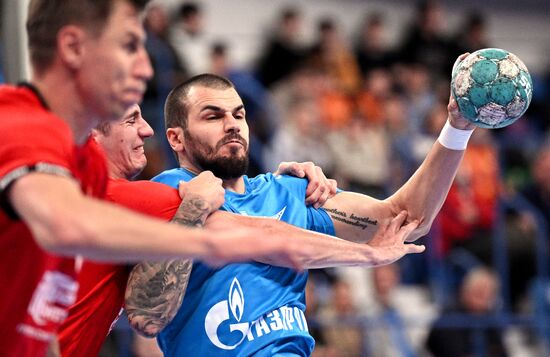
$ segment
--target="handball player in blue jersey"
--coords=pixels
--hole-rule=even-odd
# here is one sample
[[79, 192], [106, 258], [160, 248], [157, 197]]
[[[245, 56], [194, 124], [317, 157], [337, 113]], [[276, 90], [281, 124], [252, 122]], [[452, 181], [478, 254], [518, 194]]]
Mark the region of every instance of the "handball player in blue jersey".
[[[300, 178], [267, 174], [251, 178], [244, 176], [248, 163], [248, 130], [243, 103], [230, 81], [214, 75], [204, 74], [192, 78], [176, 87], [167, 98], [165, 109], [167, 137], [178, 158], [181, 167], [160, 173], [154, 180], [176, 188], [180, 181], [188, 181], [206, 169], [222, 179], [226, 194], [222, 209], [243, 216], [265, 217], [260, 222], [282, 221], [295, 226], [380, 248], [394, 249], [396, 236], [412, 241], [427, 233], [446, 196], [464, 152], [472, 126], [458, 114], [455, 102], [451, 99], [449, 106], [449, 120], [421, 167], [402, 188], [385, 200], [377, 200], [361, 194], [341, 192], [328, 200], [321, 209], [304, 204], [307, 181]], [[135, 268], [131, 275], [126, 293], [126, 306], [131, 324], [137, 331], [149, 336], [158, 335], [158, 342], [165, 355], [229, 356], [309, 356], [314, 348], [314, 341], [308, 332], [307, 322], [304, 316], [307, 273], [269, 265], [264, 261], [242, 264], [231, 264], [215, 269], [198, 262], [193, 265], [187, 289], [176, 299], [170, 294], [171, 303], [152, 306], [150, 296], [157, 302], [163, 293], [163, 287], [168, 286], [170, 273], [162, 264], [143, 263]], [[352, 264], [357, 253], [351, 249], [345, 257], [328, 249], [302, 263], [307, 269]], [[370, 266], [391, 262], [378, 260]], [[257, 239], [271, 239], [268, 234]], [[326, 244], [320, 238], [319, 245]], [[272, 229], [281, 229], [279, 224]]]

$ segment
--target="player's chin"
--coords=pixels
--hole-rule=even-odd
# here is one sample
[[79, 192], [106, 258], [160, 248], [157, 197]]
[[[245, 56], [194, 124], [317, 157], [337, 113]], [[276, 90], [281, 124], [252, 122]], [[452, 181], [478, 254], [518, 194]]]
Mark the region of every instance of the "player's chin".
[[140, 156], [136, 156], [132, 161], [132, 167], [136, 173], [137, 174], [139, 174], [147, 165], [147, 159], [144, 154]]

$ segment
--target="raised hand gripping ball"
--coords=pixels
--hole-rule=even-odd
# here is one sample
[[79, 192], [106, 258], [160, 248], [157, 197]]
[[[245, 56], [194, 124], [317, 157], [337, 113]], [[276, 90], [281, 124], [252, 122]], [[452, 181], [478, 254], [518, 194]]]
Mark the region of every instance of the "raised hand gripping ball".
[[525, 64], [515, 55], [505, 50], [496, 48], [487, 48], [473, 52], [460, 62], [455, 63], [452, 73], [451, 88], [452, 94], [457, 102], [459, 109], [463, 116], [479, 127], [488, 128], [500, 128], [510, 125], [523, 115], [531, 102], [533, 88], [531, 77]]

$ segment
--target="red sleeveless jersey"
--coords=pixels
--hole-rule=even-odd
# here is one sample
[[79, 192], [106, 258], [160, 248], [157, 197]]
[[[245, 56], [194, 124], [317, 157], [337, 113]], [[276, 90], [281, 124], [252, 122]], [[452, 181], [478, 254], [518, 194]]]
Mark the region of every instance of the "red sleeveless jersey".
[[79, 148], [75, 144], [70, 129], [66, 123], [48, 110], [32, 90], [22, 87], [0, 86], [0, 131], [2, 139], [0, 143], [0, 195], [2, 202], [0, 213], [0, 284], [2, 291], [0, 298], [0, 356], [40, 356], [45, 354], [48, 345], [66, 316], [68, 308], [76, 298], [78, 289], [77, 270], [74, 259], [49, 254], [38, 246], [27, 226], [12, 214], [6, 193], [12, 183], [19, 178], [34, 171], [71, 177], [79, 181], [84, 193], [98, 197], [104, 196], [107, 182], [107, 170], [104, 156], [92, 139]]

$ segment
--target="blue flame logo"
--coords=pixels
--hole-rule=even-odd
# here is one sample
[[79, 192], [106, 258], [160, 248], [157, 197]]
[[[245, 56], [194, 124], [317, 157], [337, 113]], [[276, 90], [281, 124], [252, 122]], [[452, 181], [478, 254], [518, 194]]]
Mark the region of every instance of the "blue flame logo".
[[240, 323], [244, 310], [244, 295], [242, 289], [238, 280], [234, 278], [230, 287], [229, 292], [228, 302], [232, 313], [236, 320]]

